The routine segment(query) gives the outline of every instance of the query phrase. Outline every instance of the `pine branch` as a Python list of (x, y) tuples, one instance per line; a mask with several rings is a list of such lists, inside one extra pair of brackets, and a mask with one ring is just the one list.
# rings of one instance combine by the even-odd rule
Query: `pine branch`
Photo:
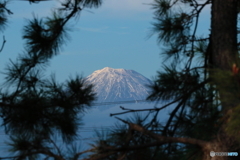
[(7, 157), (0, 157), (0, 160), (9, 159), (24, 158), (25, 158), (32, 155), (42, 154), (50, 157), (55, 158), (55, 160), (65, 160), (64, 158), (49, 151), (41, 150), (37, 150), (39, 151), (34, 151), (23, 154), (17, 156)]
[[(146, 136), (148, 136), (155, 140), (155, 141), (139, 145), (131, 146), (124, 146), (120, 147), (110, 146), (103, 147), (99, 153), (95, 156), (88, 158), (82, 160), (100, 160), (109, 156), (115, 154), (119, 152), (124, 152), (122, 153), (129, 152), (135, 150), (145, 149), (146, 148), (160, 146), (165, 144), (174, 143), (179, 143), (196, 145), (202, 148), (206, 148), (208, 146), (208, 142), (201, 140), (192, 138), (180, 137), (171, 137), (163, 136), (159, 134), (153, 133), (152, 131), (148, 130), (147, 130), (143, 127), (139, 125), (132, 123), (126, 121), (117, 117), (116, 118), (126, 124), (128, 124), (130, 130), (135, 131), (137, 131), (142, 134)], [(88, 150), (91, 151), (93, 150)]]

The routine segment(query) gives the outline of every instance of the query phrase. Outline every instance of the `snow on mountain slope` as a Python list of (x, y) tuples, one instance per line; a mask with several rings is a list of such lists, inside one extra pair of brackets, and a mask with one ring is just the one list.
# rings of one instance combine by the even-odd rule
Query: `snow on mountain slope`
[(136, 71), (123, 69), (114, 69), (109, 67), (105, 67), (104, 69), (98, 70), (94, 72), (86, 78), (88, 82), (92, 83), (94, 86), (94, 90), (97, 94), (97, 102), (101, 103), (102, 102), (112, 102), (138, 100), (145, 100), (146, 98), (149, 94), (150, 93), (148, 87), (146, 86), (152, 83), (149, 79), (148, 79)]

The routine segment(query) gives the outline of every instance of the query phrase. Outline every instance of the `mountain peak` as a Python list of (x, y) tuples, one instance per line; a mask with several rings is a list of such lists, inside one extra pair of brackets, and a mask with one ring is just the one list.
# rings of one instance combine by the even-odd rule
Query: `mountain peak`
[(97, 72), (123, 72), (126, 70), (121, 68), (120, 69), (116, 69), (108, 67), (106, 67), (100, 70), (94, 71)]
[(101, 70), (108, 71), (115, 70), (115, 69), (108, 67), (106, 67)]
[(98, 100), (98, 102), (113, 102), (120, 101), (139, 100), (145, 100), (146, 98), (149, 94), (149, 89), (145, 86), (148, 85), (152, 82), (151, 81), (136, 71), (124, 69), (116, 69), (108, 67), (103, 68), (94, 72), (86, 78), (88, 82), (92, 83), (94, 86), (94, 90), (97, 94)]

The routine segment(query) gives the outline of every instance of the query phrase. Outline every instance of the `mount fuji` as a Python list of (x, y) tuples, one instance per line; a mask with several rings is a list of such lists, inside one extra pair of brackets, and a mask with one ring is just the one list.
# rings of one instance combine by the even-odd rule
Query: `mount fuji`
[[(153, 82), (136, 71), (123, 69), (115, 69), (107, 67), (101, 69), (94, 72), (86, 78), (86, 81), (94, 85), (94, 91), (97, 95), (97, 100), (93, 107), (87, 111), (83, 118), (83, 122), (86, 122), (79, 131), (82, 138), (82, 142), (85, 149), (89, 149), (86, 144), (90, 144), (93, 139), (97, 139), (96, 132), (94, 131), (101, 131), (99, 132), (107, 131), (113, 128), (117, 124), (119, 124), (119, 120), (109, 115), (111, 114), (125, 112), (125, 110), (122, 110), (122, 107), (129, 109), (146, 109), (156, 107), (158, 107), (155, 102), (148, 102), (150, 101), (143, 102), (140, 100), (145, 100), (150, 93), (150, 89), (147, 86), (152, 84)], [(161, 117), (161, 121), (165, 122), (169, 116), (168, 116), (172, 108), (165, 108), (159, 113), (159, 117)], [(118, 115), (118, 117), (125, 119), (133, 116), (133, 114), (126, 114)], [(141, 116), (149, 113), (147, 112), (141, 112)], [(160, 106), (165, 103), (159, 103)], [(114, 102), (112, 103), (106, 103), (108, 102)], [(131, 104), (128, 103), (131, 102)]]
[(98, 70), (94, 72), (86, 78), (86, 81), (94, 85), (94, 91), (97, 95), (97, 103), (107, 102), (111, 102), (132, 101), (145, 100), (146, 98), (150, 93), (149, 89), (147, 86), (151, 84), (153, 82), (139, 73), (133, 70), (121, 69), (114, 69), (109, 67), (105, 67), (104, 69)]

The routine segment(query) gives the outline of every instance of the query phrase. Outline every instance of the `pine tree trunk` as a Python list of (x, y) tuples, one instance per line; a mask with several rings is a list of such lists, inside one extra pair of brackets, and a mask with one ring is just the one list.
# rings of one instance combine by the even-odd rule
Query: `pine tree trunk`
[[(237, 37), (237, 14), (238, 16), (237, 8), (238, 0), (212, 0), (212, 8), (211, 29), (212, 57), (213, 65), (214, 69), (218, 69), (224, 71), (231, 71), (233, 63), (238, 64)], [(211, 157), (210, 155), (210, 151), (221, 152), (228, 152), (227, 144), (221, 143), (216, 139), (210, 143), (203, 149), (204, 153), (204, 160), (225, 160), (229, 158), (223, 156), (223, 157), (219, 156)], [(227, 101), (223, 100), (221, 104), (222, 108), (224, 114), (226, 114), (228, 110), (236, 106), (237, 104)], [(220, 93), (220, 100), (225, 99), (223, 98), (227, 96), (226, 92), (232, 92), (227, 90)], [(220, 132), (225, 132), (223, 128), (216, 137), (218, 137), (224, 141), (223, 137), (221, 138)]]
[(211, 30), (211, 34), (212, 50), (213, 66), (219, 69), (226, 70), (230, 70), (232, 66), (233, 63), (236, 63), (237, 53), (237, 14), (238, 16), (237, 10), (237, 6), (238, 0), (212, 0), (212, 9)]

